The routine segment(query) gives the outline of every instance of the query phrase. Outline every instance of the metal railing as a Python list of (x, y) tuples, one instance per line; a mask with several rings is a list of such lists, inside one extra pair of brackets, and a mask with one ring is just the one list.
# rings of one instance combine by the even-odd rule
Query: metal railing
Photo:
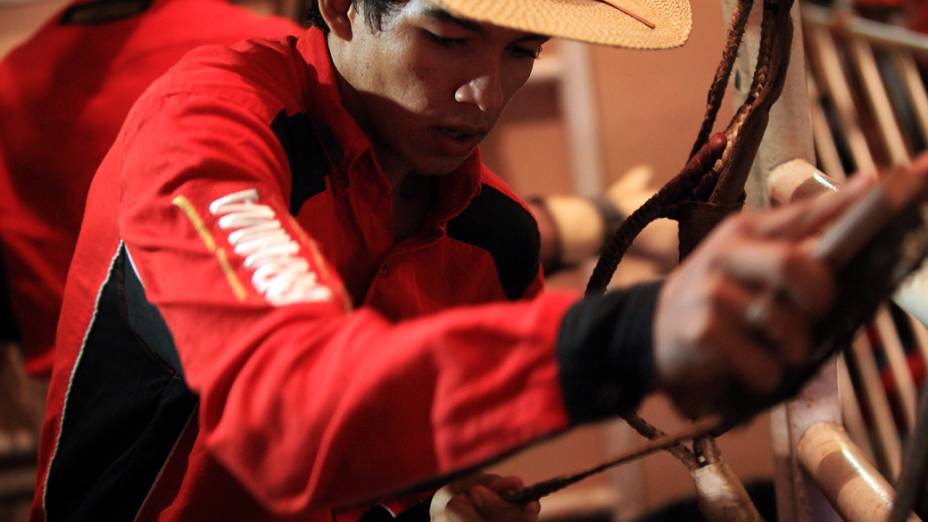
[[(899, 474), (903, 446), (914, 425), (917, 391), (910, 364), (928, 365), (928, 329), (901, 312), (884, 307), (844, 356), (814, 381), (798, 400), (782, 407), (773, 418), (778, 467), (778, 504), (781, 521), (839, 520), (885, 520), (894, 494), (890, 484)], [(804, 147), (789, 146), (795, 135), (808, 136), (810, 127), (818, 165), (835, 180), (842, 180), (852, 171), (874, 176), (877, 169), (905, 165), (928, 143), (928, 97), (917, 64), (917, 56), (928, 53), (928, 36), (858, 17), (845, 12), (805, 4), (802, 9), (805, 56), (808, 62), (805, 79), (792, 79), (787, 104), (809, 107), (809, 117), (784, 121), (782, 126), (771, 125), (768, 149), (795, 151), (792, 158), (780, 153), (778, 160), (798, 158), (808, 161), (772, 169), (782, 161), (756, 165), (759, 182), (774, 203), (791, 200), (797, 187), (816, 185), (817, 174)], [(829, 505), (823, 505), (819, 492), (823, 492)], [(828, 184), (817, 183), (825, 191)], [(803, 53), (794, 49), (794, 57)]]

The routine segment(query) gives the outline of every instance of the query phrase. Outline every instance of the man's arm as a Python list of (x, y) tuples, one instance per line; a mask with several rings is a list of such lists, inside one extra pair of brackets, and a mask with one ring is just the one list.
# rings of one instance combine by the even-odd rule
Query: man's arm
[[(545, 294), (534, 300), (455, 309), (415, 320), (392, 323), (372, 309), (351, 310), (339, 279), (310, 238), (287, 213), (286, 159), (266, 125), (242, 107), (223, 107), (220, 113), (194, 99), (164, 106), (132, 136), (120, 198), (120, 230), (133, 267), (145, 289), (145, 296), (163, 315), (178, 350), (186, 383), (200, 398), (200, 432), (214, 457), (272, 512), (295, 513), (357, 501), (483, 463), (582, 420), (597, 418), (634, 406), (647, 389), (647, 374), (625, 380), (615, 377), (641, 367), (637, 360), (649, 358), (650, 330), (647, 318), (658, 289), (654, 285), (615, 295), (607, 306), (615, 316), (626, 302), (642, 302), (641, 321), (624, 325), (625, 333), (606, 333), (599, 324), (561, 325), (563, 314), (577, 299), (573, 295)], [(617, 342), (626, 349), (598, 366), (603, 383), (590, 383), (604, 396), (579, 416), (575, 399), (563, 397), (561, 384), (576, 378), (559, 372), (559, 359), (575, 357), (572, 351), (555, 351), (557, 339), (602, 339), (601, 353)], [(262, 269), (257, 259), (270, 251), (287, 252), (288, 265)], [(260, 224), (275, 230), (272, 234), (257, 233), (249, 227)]]
[[(578, 423), (597, 420), (632, 409), (647, 391), (659, 387), (668, 391), (687, 412), (713, 408), (719, 383), (736, 382), (759, 391), (771, 390), (786, 366), (805, 356), (810, 322), (830, 303), (831, 274), (802, 244), (842, 202), (818, 210), (809, 203), (771, 213), (735, 217), (661, 284), (645, 285), (578, 301), (573, 295), (545, 293), (532, 300), (459, 308), (395, 324), (370, 308), (351, 310), (339, 279), (310, 238), (287, 213), (287, 159), (266, 123), (239, 105), (215, 106), (194, 96), (181, 102), (175, 96), (133, 134), (120, 190), (119, 231), (149, 300), (163, 314), (178, 350), (186, 383), (199, 397), (200, 434), (212, 455), (273, 513), (298, 513), (359, 501), (417, 483), (438, 484), (445, 476), (482, 464)], [(774, 288), (786, 291), (764, 317), (751, 317), (744, 309)], [(838, 199), (851, 200), (855, 194), (847, 190)], [(759, 330), (769, 343), (756, 345)]]

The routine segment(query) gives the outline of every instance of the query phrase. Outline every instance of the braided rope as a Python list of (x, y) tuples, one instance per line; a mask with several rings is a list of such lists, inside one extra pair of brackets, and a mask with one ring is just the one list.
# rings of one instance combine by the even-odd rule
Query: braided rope
[(715, 123), (719, 109), (724, 98), (738, 50), (740, 47), (753, 4), (753, 0), (739, 0), (735, 7), (731, 16), (729, 33), (720, 63), (716, 71), (714, 78), (707, 95), (707, 108), (705, 116), (690, 153), (690, 157), (695, 156), (708, 140)]

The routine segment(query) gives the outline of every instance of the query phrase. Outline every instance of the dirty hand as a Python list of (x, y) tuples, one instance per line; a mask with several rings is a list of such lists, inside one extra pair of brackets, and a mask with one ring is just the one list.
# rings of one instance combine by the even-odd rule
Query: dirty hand
[(511, 476), (505, 477), (487, 474), (477, 474), (456, 481), (442, 488), (433, 495), (430, 508), (430, 518), (432, 522), (532, 522), (537, 521), (541, 505), (536, 501), (525, 504), (513, 504), (502, 499), (498, 493), (523, 487), (521, 478)]
[(869, 185), (862, 177), (840, 192), (766, 212), (742, 213), (726, 220), (667, 279), (660, 293), (654, 321), (654, 365), (657, 384), (669, 392), (678, 408), (685, 414), (694, 417), (721, 409), (717, 401), (739, 400), (738, 386), (760, 395), (772, 393), (778, 387), (787, 368), (804, 362), (810, 350), (810, 330), (813, 323), (827, 311), (832, 302), (835, 284), (830, 268), (812, 255), (814, 236), (862, 194)]

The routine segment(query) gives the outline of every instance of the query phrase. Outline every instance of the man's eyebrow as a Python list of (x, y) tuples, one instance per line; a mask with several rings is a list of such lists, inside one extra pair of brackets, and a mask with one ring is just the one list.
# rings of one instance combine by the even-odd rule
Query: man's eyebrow
[(472, 32), (479, 33), (483, 33), (483, 29), (479, 23), (457, 17), (445, 10), (437, 7), (433, 7), (426, 10), (424, 14), (428, 17), (444, 22), (452, 23)]

